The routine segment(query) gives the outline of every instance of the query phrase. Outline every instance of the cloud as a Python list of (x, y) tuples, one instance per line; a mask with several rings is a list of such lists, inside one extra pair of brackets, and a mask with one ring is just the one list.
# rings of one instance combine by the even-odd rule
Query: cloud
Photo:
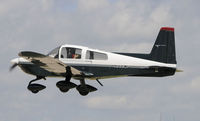
[(106, 0), (99, 0), (101, 1), (97, 0), (79, 0), (78, 3), (78, 8), (79, 8), (81, 12), (91, 12), (98, 11), (103, 9), (109, 5), (109, 2)]
[(135, 44), (127, 43), (123, 43), (119, 46), (115, 46), (111, 47), (107, 45), (105, 47), (106, 50), (113, 52), (121, 52), (136, 53), (150, 53), (151, 50), (153, 46), (153, 43), (133, 43)]
[(199, 94), (200, 88), (200, 77), (194, 77), (196, 78), (192, 78), (192, 80), (190, 80), (186, 81), (181, 84), (175, 85), (172, 87), (172, 91), (176, 93), (182, 93), (183, 94), (188, 93)]
[[(159, 25), (162, 25), (164, 23), (169, 23), (172, 19), (172, 14), (170, 12), (170, 8), (172, 8), (168, 5), (162, 4), (161, 5), (155, 8), (152, 12), (150, 16), (150, 19), (154, 22)], [(172, 24), (171, 22), (170, 24)]]
[[(199, 56), (197, 56), (199, 51), (199, 27), (200, 23), (199, 8), (199, 1), (195, 0), (189, 0), (183, 1), (179, 0), (173, 1), (171, 0), (167, 1), (113, 0), (80, 0), (72, 1), (40, 0), (28, 1), (24, 0), (12, 1), (14, 0), (0, 0), (0, 42), (1, 40), (0, 49), (1, 61), (0, 65), (1, 84), (0, 93), (1, 99), (0, 120), (65, 120), (80, 120), (84, 119), (91, 120), (125, 120), (130, 121), (134, 120), (141, 121), (158, 120), (160, 111), (174, 113), (178, 120), (185, 121), (190, 120), (195, 121), (199, 121), (199, 94), (200, 88), (199, 79)], [(47, 89), (37, 95), (33, 95), (26, 90), (28, 81), (34, 78), (33, 76), (28, 76), (18, 69), (8, 74), (9, 60), (17, 56), (17, 53), (22, 50), (30, 50), (45, 53), (59, 45), (64, 43), (83, 45), (99, 49), (111, 51), (136, 52), (140, 52), (149, 53), (161, 26), (174, 26), (176, 34), (177, 60), (180, 66), (184, 68), (183, 74), (164, 78), (126, 78), (110, 79), (104, 82), (106, 86), (91, 94), (87, 97), (80, 97), (76, 90), (72, 90), (66, 94), (60, 93), (54, 84), (60, 79), (48, 79), (48, 81), (39, 82), (47, 85)]]
[(114, 95), (106, 96), (94, 96), (85, 100), (85, 105), (90, 108), (99, 109), (129, 109), (127, 110), (134, 109), (147, 109), (153, 106), (153, 100), (154, 94), (150, 93), (151, 91), (149, 92), (144, 92), (136, 94), (134, 94), (134, 97), (130, 95), (122, 95), (112, 96)]
[(118, 109), (123, 108), (126, 103), (127, 105), (127, 97), (123, 96), (96, 96), (98, 97), (93, 97), (89, 99), (86, 101), (86, 105), (91, 108), (96, 108), (100, 109), (98, 108), (102, 109), (100, 108), (104, 109), (106, 108), (107, 109)]
[(195, 78), (193, 81), (192, 79), (191, 87), (196, 90), (197, 88), (197, 92), (200, 88), (200, 77)]

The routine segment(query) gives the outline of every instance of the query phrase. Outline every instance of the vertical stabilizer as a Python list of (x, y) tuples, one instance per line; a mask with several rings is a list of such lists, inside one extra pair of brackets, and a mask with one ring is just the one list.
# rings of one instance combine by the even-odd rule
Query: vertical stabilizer
[(176, 60), (175, 43), (174, 28), (168, 27), (163, 27), (161, 28), (154, 45), (151, 51), (150, 56), (151, 60), (152, 60), (164, 63), (175, 64), (177, 63)]

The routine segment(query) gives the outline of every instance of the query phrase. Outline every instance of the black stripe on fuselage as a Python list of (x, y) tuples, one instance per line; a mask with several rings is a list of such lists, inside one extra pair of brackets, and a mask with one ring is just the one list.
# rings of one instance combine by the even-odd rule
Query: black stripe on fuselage
[(78, 65), (80, 66), (74, 65), (70, 65), (73, 67), (81, 71), (85, 72), (92, 73), (94, 77), (98, 77), (115, 76), (134, 76), (141, 76), (152, 77), (156, 77), (169, 76), (174, 74), (176, 70), (175, 68), (161, 67), (155, 68), (151, 68), (135, 66), (126, 66), (120, 65), (122, 66), (110, 65)]

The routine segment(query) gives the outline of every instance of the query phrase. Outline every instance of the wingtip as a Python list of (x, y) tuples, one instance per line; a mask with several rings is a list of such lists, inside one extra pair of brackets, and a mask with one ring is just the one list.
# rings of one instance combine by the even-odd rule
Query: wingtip
[(27, 55), (27, 54), (31, 52), (28, 51), (22, 51), (18, 53), (18, 56), (22, 57)]
[(39, 53), (38, 53), (30, 51), (23, 51), (19, 53), (18, 56), (23, 57), (45, 57), (47, 56)]

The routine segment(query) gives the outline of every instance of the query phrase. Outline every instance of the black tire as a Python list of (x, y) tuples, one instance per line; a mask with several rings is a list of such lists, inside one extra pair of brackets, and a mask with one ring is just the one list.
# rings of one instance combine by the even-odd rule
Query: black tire
[(27, 88), (29, 90), (34, 93), (37, 93), (42, 90), (46, 88), (46, 86), (39, 84), (29, 84)]
[(79, 94), (83, 96), (84, 96), (88, 95), (89, 91), (79, 91)]
[(32, 90), (31, 92), (35, 94), (39, 92), (39, 90)]
[(60, 91), (64, 93), (68, 92), (70, 90), (66, 88), (59, 88)]

